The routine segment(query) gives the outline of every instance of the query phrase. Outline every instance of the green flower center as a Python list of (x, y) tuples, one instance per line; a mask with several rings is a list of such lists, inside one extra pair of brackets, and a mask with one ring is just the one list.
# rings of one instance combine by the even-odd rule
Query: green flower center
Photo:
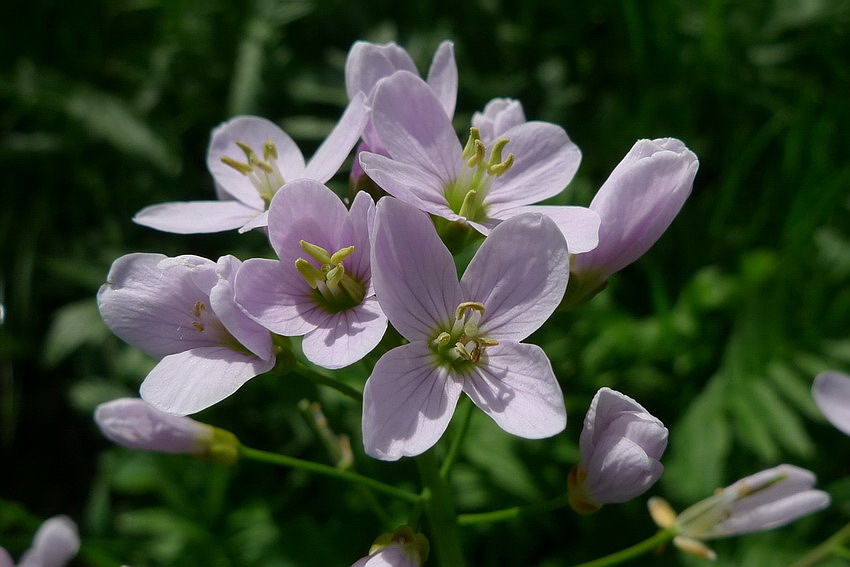
[(301, 240), (300, 244), (303, 250), (320, 265), (317, 267), (307, 259), (299, 258), (295, 261), (295, 267), (314, 292), (314, 298), (319, 305), (328, 312), (335, 313), (347, 310), (360, 304), (365, 296), (365, 288), (364, 284), (347, 272), (342, 261), (354, 252), (354, 246), (345, 247), (331, 254), (325, 249), (320, 246)]
[(246, 157), (246, 162), (240, 162), (228, 156), (224, 156), (220, 158), (222, 162), (246, 176), (255, 188), (265, 203), (267, 209), (272, 198), (279, 188), (286, 183), (277, 163), (278, 155), (274, 141), (268, 140), (264, 142), (262, 151), (263, 159), (260, 159), (252, 147), (241, 141), (234, 142), (242, 150)]
[(450, 329), (439, 333), (431, 342), (432, 347), (441, 359), (453, 366), (464, 365), (468, 363), (478, 363), (487, 346), (497, 345), (499, 341), (482, 336), (478, 325), (485, 311), (484, 305), (477, 302), (463, 302), (458, 305), (455, 314), (455, 319)]
[(481, 140), (478, 128), (470, 127), (470, 135), (462, 154), (466, 166), (461, 172), (458, 178), (447, 185), (445, 189), (445, 196), (452, 211), (468, 220), (477, 221), (482, 221), (487, 218), (485, 200), (494, 179), (507, 171), (514, 164), (514, 154), (510, 153), (503, 160), (502, 153), (505, 145), (509, 142), (509, 138), (501, 138), (492, 144), (489, 153), (489, 158), (485, 159), (487, 155), (487, 147)]

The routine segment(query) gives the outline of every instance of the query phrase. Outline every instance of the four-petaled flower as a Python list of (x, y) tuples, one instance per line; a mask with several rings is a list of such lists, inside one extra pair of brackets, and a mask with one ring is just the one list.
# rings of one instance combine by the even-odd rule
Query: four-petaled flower
[[(559, 194), (574, 176), (582, 155), (560, 126), (543, 122), (521, 122), (502, 132), (493, 132), (500, 138), (487, 144), (477, 128), (472, 126), (465, 148), (461, 146), (450, 121), (437, 97), (424, 81), (409, 72), (400, 71), (379, 82), (373, 97), (372, 122), (389, 156), (366, 152), (359, 153), (360, 163), (366, 173), (388, 193), (419, 209), (452, 221), (465, 222), (485, 235), (504, 220), (530, 211), (550, 215), (549, 207), (536, 208), (526, 206)], [(583, 207), (550, 207), (557, 212), (553, 219), (564, 234), (570, 253), (591, 251), (597, 244), (599, 219), (597, 214)]]
[(242, 232), (267, 225), (267, 209), (274, 194), (287, 182), (304, 177), (324, 183), (336, 173), (361, 135), (369, 115), (365, 94), (360, 94), (353, 97), (338, 123), (306, 165), (303, 155), (291, 137), (271, 121), (255, 116), (238, 116), (220, 125), (212, 133), (207, 156), (207, 165), (214, 179), (219, 201), (170, 202), (149, 206), (138, 212), (133, 219), (136, 223), (163, 231), (182, 234), (219, 232), (238, 228)]
[(812, 393), (814, 400), (821, 411), (830, 423), (845, 434), (850, 435), (850, 376), (836, 371), (825, 371), (817, 375), (812, 386)]
[[(32, 545), (20, 558), (18, 567), (63, 567), (68, 564), (79, 551), (80, 541), (76, 524), (69, 517), (60, 515), (48, 519), (42, 524), (34, 535)], [(0, 546), (0, 567), (15, 567), (15, 563), (4, 548)]]
[(270, 333), (243, 312), (234, 300), (233, 281), (241, 262), (233, 256), (222, 257), (216, 262), (196, 256), (166, 257), (160, 254), (136, 253), (123, 256), (113, 263), (106, 282), (98, 291), (98, 305), (105, 324), (120, 338), (160, 360), (141, 385), (141, 397), (161, 411), (184, 415), (200, 411), (231, 395), (252, 377), (270, 370), (275, 362)]
[(374, 233), (372, 270), (375, 287), (385, 312), (396, 329), (411, 343), (390, 350), (379, 359), (365, 386), (362, 428), (366, 453), (379, 459), (391, 460), (420, 454), (435, 444), (447, 427), (462, 390), (505, 431), (527, 438), (546, 438), (563, 430), (567, 422), (563, 397), (549, 361), (541, 347), (521, 342), (547, 320), (560, 301), (568, 279), (568, 253), (561, 233), (552, 221), (541, 215), (521, 215), (496, 227), (478, 250), (459, 282), (452, 257), (437, 235), (427, 215), (398, 199), (386, 198), (379, 201)]
[(359, 360), (376, 346), (386, 330), (387, 321), (375, 296), (371, 278), (369, 225), (374, 216), (374, 202), (365, 192), (358, 193), (349, 211), (332, 191), (318, 182), (305, 179), (292, 182), (272, 200), (269, 213), (269, 239), (280, 260), (249, 259), (243, 265), (236, 279), (236, 299), (252, 318), (275, 333), (288, 336), (304, 336), (302, 347), (305, 356), (312, 362), (326, 368), (341, 368)]

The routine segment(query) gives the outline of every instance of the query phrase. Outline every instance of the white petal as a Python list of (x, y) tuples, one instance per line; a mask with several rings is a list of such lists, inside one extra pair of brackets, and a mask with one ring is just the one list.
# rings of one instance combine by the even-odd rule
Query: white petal
[(404, 456), (414, 456), (422, 453), (434, 445), (443, 434), (454, 412), (462, 387), (461, 382), (443, 367), (436, 365), (430, 347), (425, 342), (415, 342), (390, 350), (379, 359), (364, 388), (362, 428), (364, 445), (367, 454), (381, 460), (396, 460)]
[(180, 415), (186, 415), (198, 412), (228, 397), (238, 390), (243, 384), (255, 376), (268, 371), (274, 366), (274, 360), (265, 361), (255, 356), (235, 351), (226, 347), (197, 348), (164, 357), (148, 375), (139, 390), (143, 399), (159, 410)]
[(235, 200), (226, 201), (204, 201), (163, 203), (147, 207), (139, 211), (132, 219), (135, 223), (162, 231), (180, 234), (211, 233), (237, 229), (254, 218), (263, 211)]
[(306, 358), (311, 362), (328, 369), (338, 369), (349, 365), (361, 359), (375, 348), (385, 333), (387, 325), (387, 319), (381, 309), (375, 296), (364, 299), (361, 304), (351, 309), (334, 314), (328, 314), (324, 321), (319, 323), (316, 329), (306, 334), (302, 342), (302, 349)]
[(485, 355), (464, 377), (463, 391), (505, 431), (524, 438), (535, 439), (553, 436), (565, 429), (567, 416), (562, 393), (546, 354), (539, 346), (505, 341), (495, 346), (487, 347)]

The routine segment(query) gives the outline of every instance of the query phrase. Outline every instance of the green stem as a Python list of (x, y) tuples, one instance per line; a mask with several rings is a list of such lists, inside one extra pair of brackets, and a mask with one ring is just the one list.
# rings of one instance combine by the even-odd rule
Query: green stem
[(422, 482), (425, 488), (422, 495), (425, 513), (428, 520), (429, 536), (434, 546), (440, 567), (464, 567), (465, 563), (461, 548), (458, 528), (453, 499), (449, 486), (441, 475), (433, 450), (429, 450), (415, 458)]
[(551, 511), (568, 505), (568, 496), (565, 494), (546, 502), (525, 506), (521, 506), (481, 513), (476, 513), (460, 514), (458, 517), (458, 524), (462, 526), (478, 524), (484, 524), (510, 520)]
[(834, 553), (840, 554), (841, 547), (850, 537), (850, 522), (837, 532), (812, 550), (794, 564), (793, 567), (810, 567), (815, 565), (829, 556)]
[(359, 402), (362, 402), (362, 392), (340, 381), (320, 373), (299, 361), (295, 364), (297, 372), (317, 383), (323, 385), (330, 387), (347, 396)]
[(449, 449), (440, 469), (440, 476), (445, 479), (447, 478), (459, 452), (460, 447), (468, 429), (473, 411), (474, 405), (468, 397), (464, 396), (461, 401), (462, 407), (460, 411), (460, 420), (459, 427), (451, 442)]
[(573, 567), (605, 567), (618, 564), (635, 558), (654, 549), (672, 539), (677, 533), (671, 529), (663, 529), (651, 537), (630, 547), (604, 557), (579, 564)]
[(303, 470), (333, 478), (366, 486), (375, 490), (415, 504), (420, 501), (420, 496), (359, 474), (335, 468), (331, 466), (304, 460), (275, 453), (268, 452), (240, 445), (240, 457), (270, 464)]

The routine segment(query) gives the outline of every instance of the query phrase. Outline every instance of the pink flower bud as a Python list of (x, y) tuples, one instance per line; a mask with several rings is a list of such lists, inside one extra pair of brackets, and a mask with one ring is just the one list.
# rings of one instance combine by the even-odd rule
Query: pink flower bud
[(142, 399), (122, 398), (98, 405), (95, 411), (95, 420), (105, 436), (114, 442), (129, 448), (155, 451), (167, 453), (184, 453), (227, 464), (234, 462), (238, 457), (238, 441), (231, 433), (196, 421), (190, 418), (166, 413), (156, 409)]
[[(34, 536), (32, 546), (21, 557), (17, 567), (65, 567), (77, 553), (80, 545), (77, 527), (71, 519), (65, 516), (54, 516), (43, 523)], [(0, 546), (0, 567), (14, 567), (12, 560), (6, 551)]]
[(657, 481), (663, 471), (663, 467), (659, 461), (666, 447), (668, 432), (661, 421), (651, 415), (637, 402), (622, 393), (603, 387), (596, 394), (587, 413), (580, 439), (582, 462), (571, 471), (569, 481), (571, 506), (581, 513), (591, 513), (604, 504), (625, 502), (642, 494)]

